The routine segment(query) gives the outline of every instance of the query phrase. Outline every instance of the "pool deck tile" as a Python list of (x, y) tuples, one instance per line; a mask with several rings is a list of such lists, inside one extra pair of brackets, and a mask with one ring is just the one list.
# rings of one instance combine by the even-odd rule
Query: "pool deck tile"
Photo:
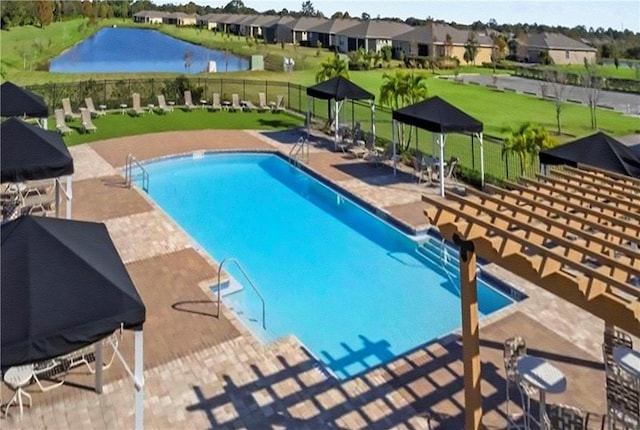
[[(232, 150), (287, 151), (300, 132), (201, 131), (165, 133), (108, 140), (72, 148), (72, 153), (78, 157), (74, 179), (74, 218), (104, 221), (148, 309), (145, 330), (145, 423), (147, 428), (263, 428), (310, 429), (338, 427), (348, 429), (427, 428), (462, 429), (463, 409), (461, 344), (455, 333), (402, 355), (394, 361), (342, 382), (328, 377), (293, 335), (267, 345), (261, 345), (223, 304), (221, 319), (216, 318), (215, 298), (207, 292), (218, 270), (215, 261), (194, 246), (190, 238), (137, 189), (109, 188), (110, 181), (122, 180), (115, 169), (122, 167), (129, 152), (141, 160), (200, 150)], [(603, 322), (493, 264), (486, 270), (528, 294), (529, 298), (481, 320), (481, 366), (486, 428), (504, 428), (505, 384), (502, 357), (502, 341), (513, 335), (524, 336), (531, 352), (550, 360), (568, 376), (568, 389), (563, 395), (549, 396), (549, 401), (573, 404), (593, 413), (590, 428), (600, 428), (599, 415), (605, 410), (603, 369), (600, 351)], [(20, 421), (12, 414), (0, 422), (4, 428), (131, 428), (133, 420), (133, 387), (118, 362), (105, 373), (106, 383), (102, 396), (90, 391), (92, 377), (86, 374), (70, 375), (68, 380), (75, 383), (46, 393), (33, 393), (34, 405)], [(407, 171), (395, 178), (389, 176), (389, 167), (377, 168), (368, 163), (326, 150), (319, 145), (311, 150), (308, 168), (420, 230), (427, 223), (420, 195), (435, 188), (417, 185)], [(131, 363), (133, 335), (126, 332), (121, 350)], [(2, 399), (9, 399), (9, 390), (2, 386)], [(362, 359), (356, 351), (350, 359)]]

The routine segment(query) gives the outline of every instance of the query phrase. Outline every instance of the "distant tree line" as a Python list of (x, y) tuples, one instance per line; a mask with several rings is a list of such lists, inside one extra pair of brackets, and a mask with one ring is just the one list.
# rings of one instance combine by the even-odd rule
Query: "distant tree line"
[[(273, 9), (261, 12), (246, 6), (242, 0), (231, 0), (224, 7), (201, 6), (192, 1), (185, 4), (177, 4), (169, 3), (157, 5), (148, 0), (95, 0), (91, 1), (53, 0), (8, 1), (3, 0), (0, 10), (0, 24), (3, 30), (12, 26), (33, 25), (44, 27), (53, 22), (82, 17), (92, 20), (98, 18), (130, 18), (133, 14), (145, 10), (153, 10), (171, 12), (182, 12), (201, 15), (216, 13), (258, 14), (301, 17), (326, 17), (323, 13), (315, 8), (311, 0), (304, 0), (299, 11), (284, 9), (277, 11)], [(404, 20), (398, 18), (377, 16), (376, 19), (405, 23), (412, 26), (422, 25), (432, 22), (451, 25), (458, 29), (476, 32), (500, 32), (511, 36), (516, 39), (527, 33), (549, 32), (563, 34), (574, 39), (589, 43), (598, 48), (599, 57), (617, 60), (618, 58), (640, 59), (640, 33), (635, 33), (629, 30), (622, 30), (576, 26), (571, 28), (562, 26), (552, 26), (534, 23), (500, 24), (493, 18), (486, 23), (476, 21), (469, 25), (430, 18), (423, 19), (411, 17)], [(373, 18), (365, 11), (358, 17), (353, 17), (347, 12), (337, 11), (329, 17), (333, 19), (343, 19), (352, 18), (364, 20)]]

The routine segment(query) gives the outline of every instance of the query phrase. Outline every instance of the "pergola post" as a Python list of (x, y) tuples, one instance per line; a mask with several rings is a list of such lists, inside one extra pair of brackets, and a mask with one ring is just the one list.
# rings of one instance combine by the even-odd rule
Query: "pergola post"
[(339, 123), (339, 103), (337, 99), (335, 101), (334, 126), (334, 150), (337, 150), (338, 141), (338, 137), (339, 129), (338, 131)]
[(373, 100), (370, 100), (371, 118), (371, 133), (373, 137), (373, 141), (372, 139), (373, 144), (375, 144), (375, 136), (376, 132), (375, 125), (375, 104)]
[(67, 183), (65, 192), (66, 196), (66, 219), (71, 219), (72, 215), (72, 179), (71, 175), (68, 175), (66, 179), (66, 183)]
[(476, 279), (476, 256), (473, 241), (465, 240), (456, 234), (452, 237), (459, 248), (460, 256), (460, 281), (462, 325), (462, 342), (464, 378), (465, 430), (480, 430), (482, 414), (482, 402), (480, 381), (481, 377), (479, 347), (478, 301)]

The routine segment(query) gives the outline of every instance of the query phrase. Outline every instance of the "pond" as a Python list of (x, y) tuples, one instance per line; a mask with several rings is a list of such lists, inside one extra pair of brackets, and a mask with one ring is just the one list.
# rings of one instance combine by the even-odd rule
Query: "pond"
[(153, 72), (198, 73), (206, 71), (210, 61), (215, 61), (217, 72), (249, 70), (249, 60), (227, 52), (209, 49), (176, 39), (154, 30), (127, 28), (104, 28), (52, 60), (49, 67), (50, 72), (69, 73), (130, 73)]

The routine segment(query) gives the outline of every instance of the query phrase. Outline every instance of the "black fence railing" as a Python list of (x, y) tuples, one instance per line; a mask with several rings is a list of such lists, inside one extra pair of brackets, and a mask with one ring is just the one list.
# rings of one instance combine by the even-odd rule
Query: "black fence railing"
[[(214, 93), (219, 93), (221, 101), (231, 101), (233, 94), (238, 94), (241, 100), (250, 100), (257, 105), (259, 94), (264, 92), (267, 102), (275, 102), (279, 96), (283, 96), (286, 109), (304, 115), (309, 111), (314, 124), (328, 127), (329, 113), (329, 101), (311, 98), (307, 100), (306, 87), (288, 82), (215, 78), (195, 78), (179, 77), (172, 79), (147, 79), (93, 80), (69, 83), (52, 83), (30, 86), (29, 89), (42, 96), (52, 111), (62, 106), (62, 98), (69, 98), (74, 111), (85, 104), (85, 99), (91, 97), (95, 106), (104, 105), (109, 109), (119, 109), (121, 105), (132, 106), (132, 93), (139, 93), (142, 107), (157, 103), (157, 96), (163, 94), (168, 102), (173, 102), (178, 106), (184, 104), (184, 90), (190, 90), (195, 104), (205, 99), (210, 104)], [(340, 123), (351, 124), (360, 123), (361, 130), (370, 131), (374, 122), (376, 136), (379, 143), (388, 145), (391, 141), (392, 110), (376, 104), (374, 116), (368, 102), (349, 100), (340, 111)], [(503, 157), (502, 151), (503, 145), (500, 139), (484, 136), (485, 171), (488, 178), (500, 180), (534, 175), (540, 168), (536, 165), (521, 167), (518, 157), (512, 154)], [(480, 171), (480, 146), (477, 137), (458, 134), (451, 134), (446, 136), (445, 157), (457, 156), (461, 167), (473, 171)], [(416, 150), (423, 154), (439, 155), (433, 134), (425, 130), (402, 125), (403, 143), (398, 144), (402, 151), (401, 159), (410, 165)]]

